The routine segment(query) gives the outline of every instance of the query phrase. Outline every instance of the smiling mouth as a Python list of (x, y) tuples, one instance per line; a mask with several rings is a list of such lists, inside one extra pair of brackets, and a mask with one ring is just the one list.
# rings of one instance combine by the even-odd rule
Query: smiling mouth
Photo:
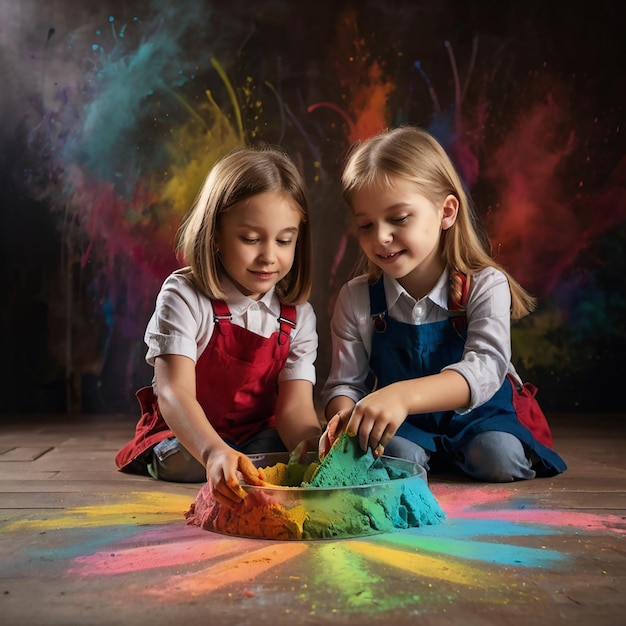
[(268, 271), (267, 272), (259, 271), (252, 271), (251, 269), (251, 273), (255, 276), (262, 279), (267, 279), (272, 278), (277, 273)]
[(402, 254), (402, 250), (398, 252), (391, 253), (385, 254), (377, 254), (376, 256), (380, 259), (384, 261), (389, 261), (393, 260)]

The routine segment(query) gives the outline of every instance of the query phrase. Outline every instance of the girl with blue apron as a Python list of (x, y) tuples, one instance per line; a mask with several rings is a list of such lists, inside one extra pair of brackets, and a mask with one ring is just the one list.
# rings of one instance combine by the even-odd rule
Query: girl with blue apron
[[(509, 433), (521, 441), (535, 473), (540, 476), (550, 476), (566, 470), (565, 462), (551, 449), (551, 435), (545, 418), (534, 398), (535, 388), (528, 383), (520, 390), (512, 378), (507, 377), (500, 388), (490, 400), (465, 414), (448, 411), (409, 415), (395, 434), (417, 444), (428, 452), (458, 459), (461, 452), (477, 435), (491, 431)], [(459, 331), (454, 318), (432, 323), (413, 325), (394, 320), (388, 316), (383, 281), (381, 279), (369, 287), (370, 299), (370, 311), (374, 326), (370, 360), (370, 367), (376, 378), (377, 389), (399, 381), (440, 373), (443, 368), (462, 359), (466, 337), (466, 328)]]

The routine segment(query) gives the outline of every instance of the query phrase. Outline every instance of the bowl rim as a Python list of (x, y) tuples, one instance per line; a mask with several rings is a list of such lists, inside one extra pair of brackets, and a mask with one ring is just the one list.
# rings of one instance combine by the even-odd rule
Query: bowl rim
[[(315, 493), (332, 492), (348, 490), (352, 491), (357, 490), (367, 491), (373, 488), (381, 488), (388, 484), (397, 485), (403, 482), (420, 478), (427, 484), (427, 473), (424, 467), (409, 460), (385, 455), (378, 458), (384, 463), (390, 463), (411, 472), (415, 472), (408, 476), (360, 485), (345, 485), (330, 487), (317, 487), (311, 486), (307, 487), (278, 485), (270, 484), (266, 486), (251, 485), (242, 480), (241, 485), (245, 491), (268, 490)], [(287, 463), (289, 459), (289, 452), (262, 452), (247, 455), (256, 467), (272, 466), (278, 463)], [(306, 463), (319, 461), (318, 453), (310, 452), (305, 455)], [(269, 459), (272, 463), (257, 464), (261, 461)]]

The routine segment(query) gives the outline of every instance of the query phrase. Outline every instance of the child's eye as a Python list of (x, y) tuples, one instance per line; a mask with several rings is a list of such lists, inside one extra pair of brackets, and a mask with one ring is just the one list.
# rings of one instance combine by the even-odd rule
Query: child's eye
[(408, 220), (409, 216), (407, 215), (403, 215), (405, 216), (396, 217), (391, 219), (392, 222), (396, 224), (400, 224), (404, 223)]
[(247, 244), (254, 244), (258, 242), (260, 240), (257, 238), (242, 237), (242, 241)]
[(366, 231), (371, 229), (372, 227), (372, 223), (366, 223), (362, 224), (358, 224), (357, 227), (360, 231)]
[(277, 240), (277, 243), (281, 246), (288, 246), (294, 241), (290, 239), (291, 240)]

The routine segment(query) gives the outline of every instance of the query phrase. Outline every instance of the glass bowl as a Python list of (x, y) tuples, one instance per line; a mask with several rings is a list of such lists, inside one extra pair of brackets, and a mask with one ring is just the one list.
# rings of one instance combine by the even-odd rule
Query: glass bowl
[[(243, 537), (291, 540), (331, 539), (367, 536), (406, 528), (440, 523), (445, 515), (428, 487), (426, 472), (420, 465), (404, 460), (383, 455), (377, 462), (394, 478), (366, 485), (333, 487), (292, 487), (277, 485), (259, 487), (242, 483), (246, 495), (242, 503), (234, 508), (222, 505), (211, 497), (208, 485), (202, 488), (194, 505), (187, 515), (188, 523), (219, 533)], [(256, 467), (268, 467), (288, 462), (289, 456), (285, 453), (250, 454), (250, 458)], [(302, 462), (307, 464), (317, 460), (316, 454), (310, 453)]]

